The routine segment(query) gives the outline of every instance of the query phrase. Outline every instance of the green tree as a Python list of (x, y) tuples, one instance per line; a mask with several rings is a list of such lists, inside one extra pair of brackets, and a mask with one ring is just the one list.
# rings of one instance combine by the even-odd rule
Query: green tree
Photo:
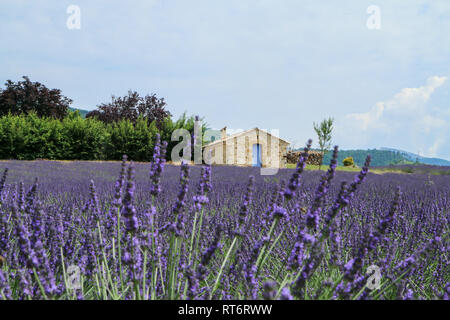
[(333, 129), (333, 125), (334, 119), (330, 117), (331, 118), (325, 119), (319, 124), (314, 123), (313, 125), (316, 133), (318, 137), (318, 141), (320, 152), (321, 150), (322, 156), (319, 165), (319, 171), (323, 162), (323, 158), (330, 148), (331, 146), (331, 134)]

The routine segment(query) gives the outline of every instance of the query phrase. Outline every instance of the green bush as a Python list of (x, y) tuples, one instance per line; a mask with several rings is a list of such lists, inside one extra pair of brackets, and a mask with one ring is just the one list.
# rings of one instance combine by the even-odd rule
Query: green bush
[(108, 133), (104, 124), (97, 120), (93, 119), (84, 119), (77, 113), (72, 113), (62, 121), (63, 149), (62, 153), (65, 160), (99, 160), (106, 159), (104, 150), (108, 137)]
[(120, 160), (123, 154), (127, 154), (129, 158), (135, 161), (148, 161), (151, 159), (153, 152), (153, 146), (156, 134), (158, 133), (156, 126), (153, 122), (149, 125), (144, 118), (139, 118), (134, 127), (130, 120), (123, 120), (107, 125), (109, 137), (106, 148), (106, 158), (112, 160)]
[(135, 124), (128, 120), (123, 120), (110, 124), (106, 124), (94, 118), (84, 118), (77, 112), (71, 112), (62, 120), (51, 118), (39, 117), (33, 112), (28, 114), (16, 115), (9, 114), (0, 118), (0, 159), (32, 160), (37, 159), (62, 160), (121, 160), (123, 154), (127, 154), (130, 160), (137, 161), (151, 161), (155, 137), (159, 131), (163, 140), (169, 141), (167, 156), (169, 159), (171, 150), (178, 142), (169, 140), (174, 129), (185, 128), (192, 134), (194, 130), (194, 117), (188, 118), (183, 114), (175, 123), (171, 118), (166, 119), (160, 131), (156, 127), (155, 122), (150, 123), (142, 117), (138, 118)]
[(107, 137), (107, 132), (105, 127), (101, 122), (90, 119), (86, 120), (76, 113), (71, 113), (61, 121), (57, 119), (49, 118), (40, 118), (34, 112), (27, 115), (9, 115), (0, 118), (0, 159), (7, 159), (29, 160), (40, 159), (44, 159), (57, 160), (61, 159), (72, 160), (94, 160), (104, 158), (104, 144)]
[(352, 166), (354, 166), (354, 161), (352, 157), (348, 157), (343, 160), (343, 165), (347, 167)]

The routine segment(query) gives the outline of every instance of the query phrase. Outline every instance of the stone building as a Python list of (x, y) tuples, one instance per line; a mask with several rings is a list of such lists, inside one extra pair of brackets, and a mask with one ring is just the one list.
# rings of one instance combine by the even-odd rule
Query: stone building
[(221, 130), (221, 138), (206, 145), (203, 150), (204, 158), (207, 163), (218, 164), (265, 167), (272, 168), (286, 168), (286, 158), (287, 148), (290, 143), (263, 130), (255, 128), (227, 136), (226, 127)]

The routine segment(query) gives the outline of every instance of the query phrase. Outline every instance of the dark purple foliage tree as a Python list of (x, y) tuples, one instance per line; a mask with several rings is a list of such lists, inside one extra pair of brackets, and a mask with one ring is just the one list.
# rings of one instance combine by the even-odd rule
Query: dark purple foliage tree
[(72, 100), (62, 95), (60, 89), (49, 89), (44, 85), (38, 82), (32, 82), (27, 76), (23, 76), (24, 81), (19, 81), (16, 83), (10, 80), (5, 83), (5, 89), (0, 89), (0, 116), (6, 115), (9, 113), (16, 115), (24, 113), (36, 112), (39, 117), (51, 117), (61, 119), (67, 115)]
[(134, 124), (140, 116), (148, 120), (148, 122), (156, 121), (156, 126), (160, 129), (165, 119), (171, 116), (170, 112), (165, 109), (166, 104), (163, 98), (157, 98), (155, 94), (149, 95), (142, 97), (135, 91), (129, 91), (127, 96), (119, 97), (112, 96), (112, 101), (108, 103), (104, 103), (98, 106), (98, 109), (90, 112), (86, 115), (87, 118), (92, 117), (96, 117), (97, 119), (106, 123), (111, 123), (119, 121), (123, 119), (128, 119)]

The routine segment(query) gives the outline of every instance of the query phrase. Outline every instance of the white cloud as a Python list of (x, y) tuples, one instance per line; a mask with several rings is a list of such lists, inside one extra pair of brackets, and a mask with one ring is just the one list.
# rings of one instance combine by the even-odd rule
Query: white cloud
[(386, 101), (377, 102), (368, 112), (347, 114), (346, 118), (350, 121), (354, 121), (354, 124), (358, 125), (362, 130), (366, 130), (370, 128), (379, 128), (386, 127), (386, 117), (393, 116), (400, 116), (408, 118), (412, 118), (425, 117), (424, 124), (431, 124), (442, 123), (431, 115), (424, 115), (426, 102), (428, 101), (431, 95), (436, 89), (444, 84), (448, 77), (433, 76), (428, 79), (426, 85), (416, 88), (404, 88), (391, 99)]
[(439, 87), (443, 86), (448, 78), (444, 76), (434, 76), (428, 78), (425, 85), (414, 88), (404, 88), (389, 100), (377, 102), (371, 109), (365, 112), (348, 114), (338, 121), (337, 134), (339, 138), (357, 147), (371, 145), (377, 147), (385, 146), (390, 147), (405, 148), (413, 152), (420, 152), (426, 156), (435, 156), (446, 147), (450, 133), (450, 115), (447, 108), (430, 108), (429, 102), (432, 95)]
[(352, 113), (347, 115), (346, 118), (350, 121), (354, 121), (355, 124), (359, 125), (362, 130), (366, 130), (371, 127), (375, 127), (378, 124), (379, 120), (383, 115), (385, 108), (385, 102), (379, 102), (374, 105), (370, 111), (363, 113)]

